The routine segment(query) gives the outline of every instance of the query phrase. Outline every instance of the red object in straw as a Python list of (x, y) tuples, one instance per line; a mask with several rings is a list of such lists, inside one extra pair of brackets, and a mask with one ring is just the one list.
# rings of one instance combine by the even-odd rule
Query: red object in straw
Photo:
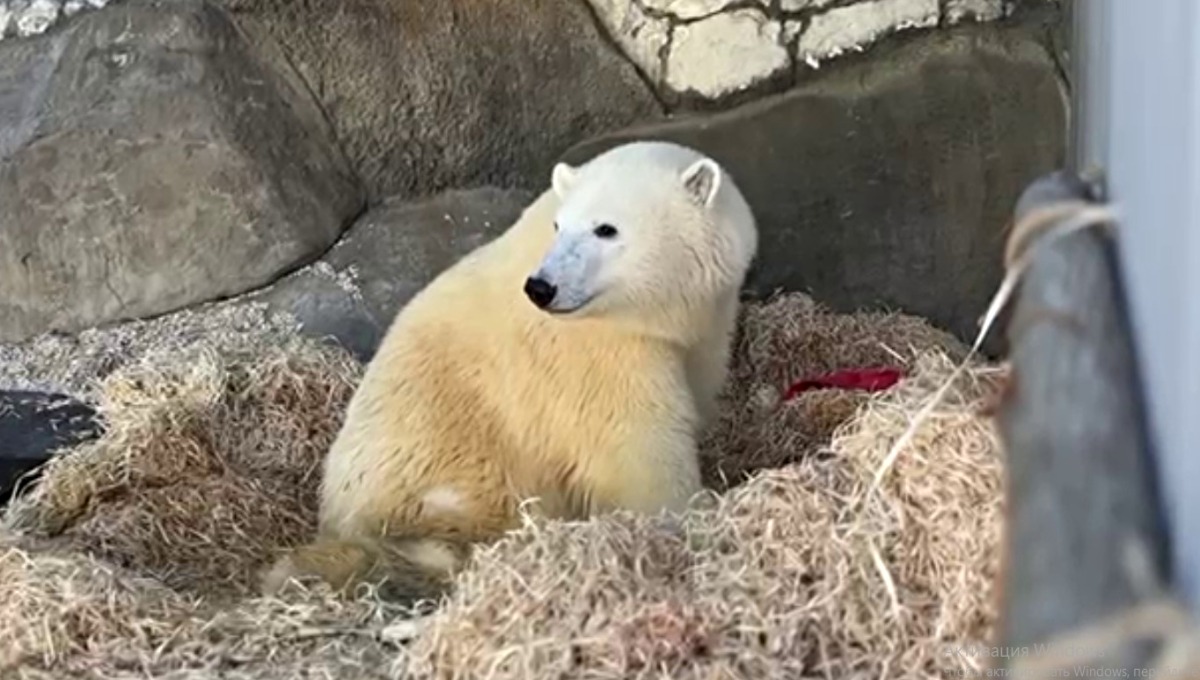
[(804, 379), (792, 384), (785, 393), (783, 400), (787, 401), (804, 392), (821, 389), (839, 389), (873, 391), (882, 391), (895, 385), (903, 376), (903, 371), (895, 368), (868, 368), (870, 369), (844, 370)]

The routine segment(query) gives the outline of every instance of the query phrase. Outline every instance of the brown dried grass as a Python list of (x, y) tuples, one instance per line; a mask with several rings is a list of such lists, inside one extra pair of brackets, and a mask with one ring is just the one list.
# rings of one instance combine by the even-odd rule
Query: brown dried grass
[[(240, 353), (207, 352), (127, 366), (107, 378), (100, 392), (108, 433), (50, 465), (40, 486), (6, 512), (0, 558), (0, 676), (27, 678), (344, 678), (936, 677), (967, 661), (939, 651), (983, 640), (994, 620), (988, 592), (996, 568), (1001, 494), (997, 443), (990, 422), (976, 413), (994, 386), (994, 373), (982, 365), (966, 373), (871, 496), (866, 491), (887, 450), (964, 351), (961, 345), (917, 320), (898, 315), (831, 315), (797, 294), (747, 308), (724, 418), (704, 444), (705, 468), (714, 491), (678, 520), (620, 514), (579, 523), (535, 522), (494, 545), (482, 547), (444, 608), (417, 622), (367, 593), (355, 600), (338, 600), (319, 589), (270, 600), (253, 596), (253, 574), (275, 549), (306, 539), (314, 526), (318, 467), (360, 370), (344, 353), (302, 341)], [(884, 363), (905, 365), (912, 376), (885, 394), (814, 392), (780, 405), (781, 389), (805, 373)]]
[(984, 643), (994, 619), (989, 590), (998, 565), (1001, 477), (994, 430), (975, 413), (994, 381), (982, 370), (968, 374), (891, 470), (877, 496), (866, 493), (876, 470), (921, 403), (954, 369), (944, 354), (930, 353), (917, 359), (914, 376), (889, 393), (865, 403), (856, 416), (838, 428), (824, 455), (810, 455), (784, 468), (764, 471), (674, 523), (631, 515), (613, 516), (602, 522), (533, 523), (512, 538), (478, 551), (474, 568), (461, 578), (448, 606), (435, 614), (409, 654), (416, 677), (741, 678), (823, 677), (842, 678), (941, 678), (970, 660), (944, 654), (950, 647)]
[(782, 403), (787, 387), (802, 378), (841, 369), (887, 366), (911, 369), (923, 353), (940, 352), (956, 362), (965, 357), (968, 349), (952, 336), (913, 316), (881, 312), (832, 314), (803, 294), (780, 295), (762, 304), (744, 306), (727, 389), (722, 401), (722, 418), (702, 446), (707, 486), (720, 489), (742, 482), (758, 469), (787, 465), (828, 444), (835, 428), (848, 420), (871, 395), (855, 391), (810, 391)]

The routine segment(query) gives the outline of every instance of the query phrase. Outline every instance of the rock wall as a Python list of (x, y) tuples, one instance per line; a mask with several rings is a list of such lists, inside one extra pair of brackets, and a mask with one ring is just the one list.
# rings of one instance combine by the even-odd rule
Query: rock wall
[(580, 139), (658, 116), (659, 106), (629, 63), (609, 47), (582, 0), (356, 0), (309, 0), (302, 2), (271, 0), (223, 0), (242, 26), (263, 42), (276, 41), (326, 110), (343, 147), (374, 200), (397, 196), (415, 198), (453, 188), (485, 185), (534, 186), (541, 184), (556, 156)]
[(1064, 90), (1053, 58), (1041, 41), (1041, 22), (1028, 20), (988, 26), (962, 25), (880, 48), (877, 59), (848, 64), (781, 94), (723, 112), (643, 125), (587, 141), (566, 154), (575, 163), (617, 144), (640, 139), (666, 139), (704, 150), (731, 172), (753, 207), (760, 226), (760, 254), (745, 287), (750, 296), (762, 298), (777, 290), (802, 290), (840, 311), (880, 306), (916, 313), (964, 338), (970, 338), (1003, 272), (998, 250), (1015, 198), (1037, 173), (1059, 167), (1065, 152)]
[(82, 12), (105, 7), (111, 0), (0, 0), (0, 40), (7, 38), (29, 37), (44, 33), (56, 25)]
[(606, 29), (657, 90), (660, 96), (671, 102), (691, 100), (711, 101), (762, 88), (780, 89), (805, 78), (824, 63), (846, 53), (862, 51), (885, 36), (908, 29), (951, 26), (965, 20), (991, 21), (1011, 14), (1015, 6), (1014, 0), (752, 0), (589, 0)]
[(718, 157), (751, 196), (766, 246), (746, 291), (756, 296), (798, 287), (840, 308), (884, 305), (921, 313), (966, 336), (998, 274), (1001, 231), (1022, 184), (1061, 162), (1067, 120), (1059, 0), (9, 0), (0, 0), (0, 247), (0, 343), (222, 304), (264, 303), (368, 357), (396, 309), (448, 263), (507, 225), (561, 157), (578, 162), (621, 139), (674, 138)]
[(261, 286), (330, 247), (365, 204), (361, 186), (336, 143), (323, 114), (301, 81), (268, 52), (248, 43), (226, 13), (202, 0), (173, 0), (169, 2), (125, 2), (82, 16), (61, 31), (0, 46), (0, 231), (0, 339), (26, 337), (48, 330), (71, 332), (118, 319), (151, 316)]

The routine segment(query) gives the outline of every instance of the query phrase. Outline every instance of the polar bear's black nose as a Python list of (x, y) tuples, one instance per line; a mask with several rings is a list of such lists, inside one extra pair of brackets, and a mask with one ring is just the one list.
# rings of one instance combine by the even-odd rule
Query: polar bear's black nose
[(535, 305), (539, 308), (545, 308), (552, 302), (557, 292), (557, 288), (543, 279), (535, 277), (531, 277), (526, 280), (524, 287), (524, 292)]

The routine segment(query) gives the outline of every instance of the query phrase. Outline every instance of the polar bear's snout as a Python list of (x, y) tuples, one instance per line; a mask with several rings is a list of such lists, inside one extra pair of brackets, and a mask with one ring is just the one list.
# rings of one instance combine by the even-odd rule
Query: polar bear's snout
[(537, 267), (526, 280), (524, 291), (527, 297), (540, 309), (551, 314), (564, 315), (577, 312), (590, 302), (599, 292), (598, 287), (601, 271), (609, 254), (597, 247), (598, 241), (589, 230), (584, 232), (564, 226)]
[(526, 279), (524, 287), (524, 292), (533, 303), (536, 306), (540, 309), (544, 309), (548, 307), (554, 299), (557, 293), (557, 287), (542, 278), (536, 276), (532, 276)]

